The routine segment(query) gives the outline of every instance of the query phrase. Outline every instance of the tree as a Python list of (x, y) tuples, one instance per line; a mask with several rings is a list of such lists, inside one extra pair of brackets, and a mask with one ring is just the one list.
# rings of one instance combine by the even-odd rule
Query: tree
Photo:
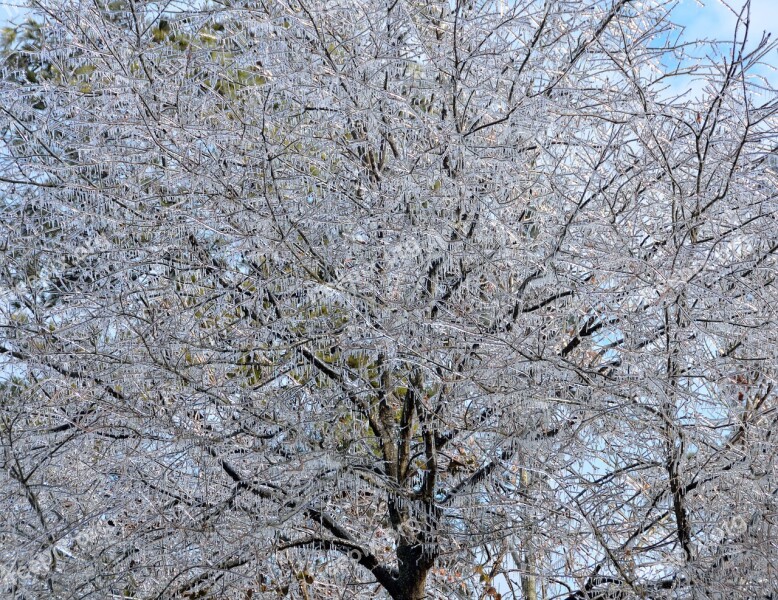
[(757, 70), (773, 47), (766, 35), (753, 44), (747, 5), (729, 43), (681, 42), (668, 16), (673, 4), (658, 0), (437, 1), (285, 0), (169, 4), (132, 0), (89, 3), (37, 1), (31, 22), (6, 32), (0, 125), (3, 131), (0, 294), (2, 374), (2, 552), (4, 593), (18, 597), (267, 598), (775, 598), (776, 396), (776, 95)]

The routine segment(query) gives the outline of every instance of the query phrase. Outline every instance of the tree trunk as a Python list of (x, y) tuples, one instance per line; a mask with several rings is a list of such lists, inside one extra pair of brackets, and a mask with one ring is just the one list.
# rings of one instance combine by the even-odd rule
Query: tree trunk
[(412, 544), (401, 543), (397, 549), (399, 573), (396, 590), (390, 591), (393, 600), (423, 600), (426, 596), (426, 581), (427, 575), (435, 560), (434, 555), (425, 552), (419, 544), (416, 542)]
[[(535, 555), (532, 542), (532, 532), (531, 530), (526, 534), (522, 544), (522, 562), (521, 566), (522, 570), (521, 580), (523, 596), (525, 600), (537, 600), (537, 590), (535, 573), (536, 569), (536, 564)], [(521, 469), (520, 477), (523, 489), (528, 492), (531, 480), (529, 471), (526, 469)]]

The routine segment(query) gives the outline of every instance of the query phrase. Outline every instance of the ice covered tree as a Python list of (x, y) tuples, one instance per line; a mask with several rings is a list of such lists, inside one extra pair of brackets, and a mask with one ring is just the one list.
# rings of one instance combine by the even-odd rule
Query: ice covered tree
[(746, 5), (730, 41), (693, 44), (680, 37), (665, 0), (245, 0), (221, 2), (73, 1), (35, 1), (29, 23), (5, 30), (0, 89), (0, 379), (0, 556), (3, 596), (26, 598), (529, 598), (776, 598), (776, 509), (776, 249), (776, 93), (757, 73), (774, 48), (750, 23)]

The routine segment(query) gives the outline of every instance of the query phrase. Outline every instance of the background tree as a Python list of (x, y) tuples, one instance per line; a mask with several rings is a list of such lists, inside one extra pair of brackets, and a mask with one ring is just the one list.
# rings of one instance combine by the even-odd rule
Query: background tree
[[(775, 501), (776, 253), (776, 93), (753, 74), (772, 47), (766, 37), (751, 43), (747, 6), (730, 43), (693, 46), (678, 43), (668, 16), (672, 3), (649, 0), (484, 2), (320, 0), (196, 4), (37, 2), (34, 20), (6, 34), (0, 125), (3, 131), (0, 350), (5, 360), (1, 420), (4, 593), (20, 597), (293, 598), (775, 598)], [(702, 91), (674, 96), (677, 80)]]

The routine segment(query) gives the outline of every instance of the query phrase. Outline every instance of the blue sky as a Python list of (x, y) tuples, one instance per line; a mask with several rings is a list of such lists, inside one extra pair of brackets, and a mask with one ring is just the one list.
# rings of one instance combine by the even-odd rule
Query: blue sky
[(20, 12), (17, 7), (20, 3), (13, 0), (0, 0), (0, 22), (4, 23), (11, 18), (15, 16)]
[[(734, 11), (739, 10), (744, 4), (743, 0), (705, 0), (701, 3), (694, 0), (683, 0), (676, 10), (677, 22), (684, 25), (690, 38), (697, 37), (726, 37), (730, 35), (736, 22)], [(762, 31), (772, 32), (774, 36), (778, 34), (778, 2), (774, 0), (751, 0), (752, 38)], [(774, 56), (773, 64), (778, 64), (778, 57)]]
[[(685, 27), (684, 38), (689, 39), (707, 39), (731, 40), (737, 19), (735, 14), (744, 6), (744, 0), (704, 0), (704, 3), (696, 0), (682, 0), (675, 12), (675, 21)], [(749, 38), (752, 47), (762, 36), (764, 32), (771, 34), (771, 39), (778, 37), (778, 0), (751, 0), (751, 27)], [(774, 84), (778, 86), (778, 50), (773, 50), (764, 60), (768, 65), (760, 72)]]

